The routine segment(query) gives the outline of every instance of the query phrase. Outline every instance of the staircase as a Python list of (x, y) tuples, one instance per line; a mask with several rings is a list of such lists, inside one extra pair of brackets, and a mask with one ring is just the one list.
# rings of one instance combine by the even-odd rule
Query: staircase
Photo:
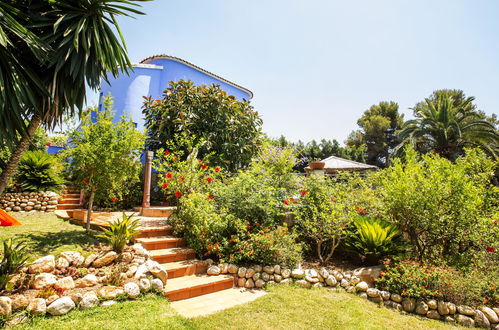
[[(227, 275), (209, 276), (206, 274), (207, 266), (205, 262), (200, 260), (195, 259), (196, 255), (195, 250), (185, 247), (185, 239), (172, 236), (173, 227), (169, 225), (164, 225), (158, 226), (157, 223), (155, 227), (141, 227), (141, 233), (135, 238), (135, 242), (140, 243), (150, 252), (152, 259), (160, 263), (168, 273), (168, 278), (164, 294), (170, 301), (175, 301), (194, 297), (227, 289), (232, 288), (234, 284), (234, 277)], [(171, 215), (172, 210), (167, 210), (164, 208), (154, 214), (161, 214), (163, 217)]]
[(74, 188), (70, 187), (68, 187), (63, 191), (61, 199), (60, 199), (56, 209), (59, 210), (67, 210), (82, 209), (83, 205), (81, 204), (80, 193), (79, 191)]

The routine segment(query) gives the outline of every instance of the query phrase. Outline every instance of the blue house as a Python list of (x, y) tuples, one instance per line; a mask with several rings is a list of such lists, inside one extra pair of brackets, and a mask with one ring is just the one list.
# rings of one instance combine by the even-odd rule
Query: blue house
[(106, 96), (110, 93), (113, 98), (116, 115), (117, 119), (126, 114), (131, 116), (138, 129), (143, 129), (144, 125), (141, 108), (143, 103), (143, 96), (151, 96), (154, 98), (161, 98), (163, 90), (167, 88), (170, 81), (187, 80), (191, 80), (197, 85), (204, 85), (214, 84), (219, 85), (224, 91), (240, 100), (250, 100), (253, 96), (251, 91), (239, 85), (221, 77), (182, 59), (167, 55), (154, 55), (143, 60), (138, 64), (133, 65), (135, 71), (130, 73), (130, 75), (121, 75), (116, 78), (111, 77), (108, 83), (104, 81), (101, 85), (99, 99), (99, 111), (103, 106), (102, 98)]

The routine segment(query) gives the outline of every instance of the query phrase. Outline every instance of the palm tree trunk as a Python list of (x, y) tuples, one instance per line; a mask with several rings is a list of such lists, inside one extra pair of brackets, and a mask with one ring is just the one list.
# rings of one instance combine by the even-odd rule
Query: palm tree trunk
[(32, 138), (36, 130), (41, 124), (41, 118), (37, 113), (32, 117), (28, 126), (27, 131), (25, 135), (21, 137), (21, 139), (12, 153), (10, 158), (4, 170), (0, 176), (0, 195), (3, 193), (10, 179), (15, 173), (16, 170), (23, 155), (28, 148), (30, 144)]

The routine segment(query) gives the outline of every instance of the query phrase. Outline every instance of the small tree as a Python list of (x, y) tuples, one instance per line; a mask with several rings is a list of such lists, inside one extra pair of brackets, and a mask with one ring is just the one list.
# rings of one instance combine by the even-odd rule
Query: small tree
[[(300, 201), (302, 205), (295, 208), (296, 221), (301, 234), (312, 241), (315, 245), (317, 256), (322, 263), (327, 263), (340, 243), (347, 235), (346, 228), (352, 218), (349, 203), (342, 198), (342, 189), (335, 189), (328, 178), (310, 176), (304, 180), (302, 188)], [(359, 206), (357, 212), (365, 212)], [(289, 204), (288, 200), (284, 203)]]
[(109, 97), (104, 100), (105, 109), (97, 113), (96, 122), (92, 122), (91, 113), (86, 113), (83, 117), (81, 127), (70, 132), (71, 147), (64, 152), (69, 162), (69, 167), (76, 185), (86, 190), (88, 194), (88, 207), (86, 228), (89, 232), (92, 208), (94, 201), (109, 199), (116, 201), (120, 199), (122, 194), (121, 186), (138, 181), (141, 167), (139, 159), (144, 143), (145, 135), (137, 130), (132, 121), (124, 116), (118, 122), (113, 123), (114, 114), (112, 110), (112, 101)]
[(165, 147), (165, 142), (174, 139), (176, 134), (184, 133), (188, 136), (196, 137), (195, 143), (201, 140), (205, 141), (199, 150), (199, 157), (204, 158), (209, 154), (213, 155), (212, 161), (226, 169), (233, 171), (246, 167), (258, 150), (262, 121), (258, 114), (247, 100), (239, 101), (216, 85), (204, 86), (195, 86), (192, 81), (181, 81), (171, 82), (169, 87), (163, 92), (162, 99), (147, 98), (144, 104), (143, 111), (149, 133), (147, 141), (148, 150), (155, 150)]

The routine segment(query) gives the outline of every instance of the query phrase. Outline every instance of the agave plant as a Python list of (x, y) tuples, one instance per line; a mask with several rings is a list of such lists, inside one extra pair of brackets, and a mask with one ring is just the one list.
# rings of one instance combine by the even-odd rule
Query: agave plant
[(62, 184), (63, 184), (63, 180), (59, 173), (62, 167), (56, 158), (42, 151), (29, 151), (24, 154), (19, 167), (17, 180), (24, 191), (33, 191), (37, 192), (44, 191), (59, 191)]
[(115, 252), (121, 253), (126, 245), (129, 241), (141, 232), (137, 230), (139, 227), (139, 219), (133, 219), (134, 214), (128, 215), (123, 211), (122, 219), (110, 223), (109, 229), (103, 229), (103, 233), (96, 236), (106, 239), (110, 244), (112, 248)]
[(393, 257), (402, 254), (406, 249), (400, 230), (394, 225), (386, 222), (380, 219), (364, 216), (358, 216), (353, 222), (354, 230), (345, 241), (347, 249), (359, 255), (363, 261), (371, 264), (376, 263), (381, 259), (389, 257)]
[(25, 242), (19, 242), (15, 243), (13, 239), (8, 239), (3, 242), (3, 254), (2, 258), (0, 262), (0, 291), (4, 289), (12, 274), (16, 273), (20, 268), (24, 266), (28, 257), (24, 255), (24, 251), (27, 246)]

